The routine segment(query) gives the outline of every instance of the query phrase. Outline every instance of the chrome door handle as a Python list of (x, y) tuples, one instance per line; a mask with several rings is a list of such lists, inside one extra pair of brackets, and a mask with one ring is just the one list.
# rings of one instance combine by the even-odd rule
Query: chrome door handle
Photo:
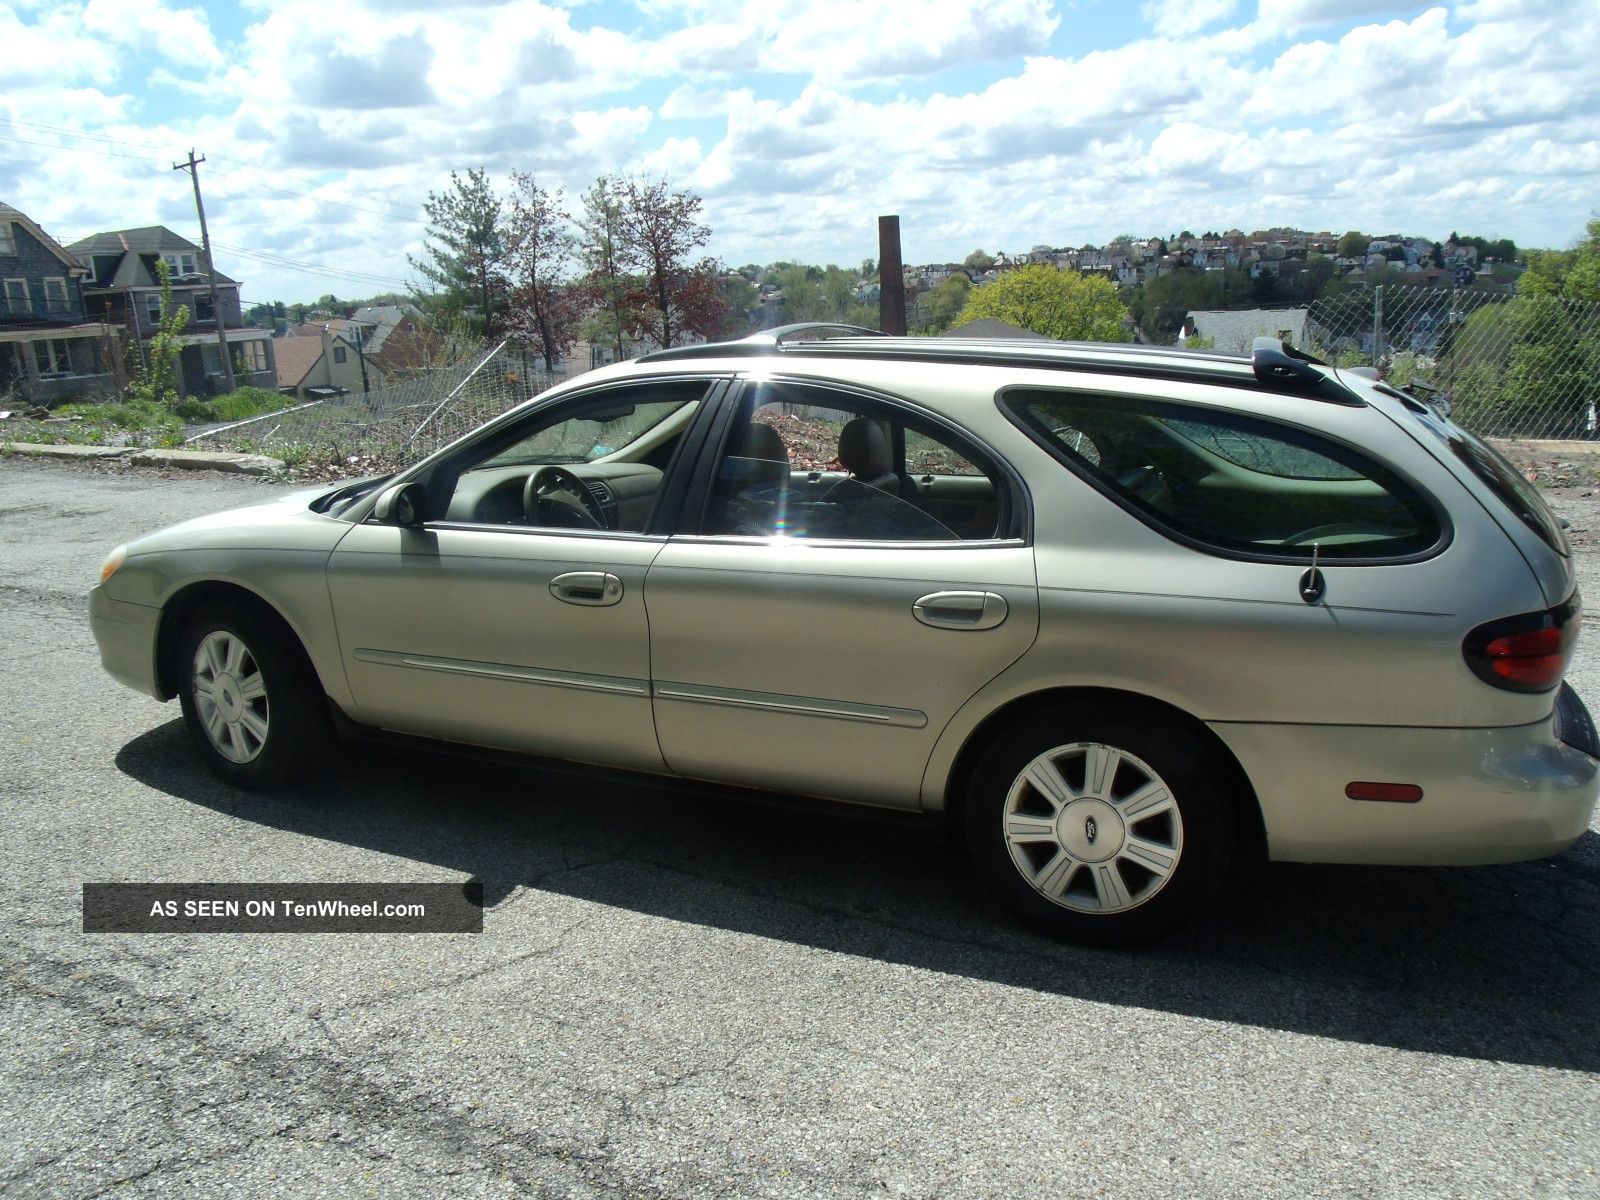
[(623, 582), (611, 573), (589, 571), (564, 573), (552, 579), (549, 586), (551, 592), (557, 599), (570, 604), (590, 606), (607, 606), (617, 604), (623, 596)]
[(994, 593), (981, 591), (947, 591), (929, 594), (918, 599), (913, 606), (913, 614), (921, 623), (938, 628), (982, 630), (996, 627), (1007, 618), (1009, 610), (1004, 598)]

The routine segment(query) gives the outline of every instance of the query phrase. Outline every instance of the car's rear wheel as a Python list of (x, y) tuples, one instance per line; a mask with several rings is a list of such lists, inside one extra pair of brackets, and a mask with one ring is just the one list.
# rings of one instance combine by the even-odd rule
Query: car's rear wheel
[(323, 761), (334, 738), (322, 690), (293, 637), (283, 626), (239, 605), (223, 603), (202, 608), (186, 624), (178, 650), (182, 673), (180, 700), (189, 734), (209, 767), (227, 782), (246, 788), (268, 787), (298, 778)]
[(1199, 731), (1176, 719), (1135, 708), (1070, 701), (1040, 710), (1010, 729), (987, 749), (974, 772), (965, 810), (968, 847), (982, 874), (1005, 902), (1029, 922), (1057, 936), (1088, 944), (1119, 945), (1147, 941), (1166, 933), (1193, 915), (1215, 892), (1231, 854), (1232, 824), (1225, 771)]

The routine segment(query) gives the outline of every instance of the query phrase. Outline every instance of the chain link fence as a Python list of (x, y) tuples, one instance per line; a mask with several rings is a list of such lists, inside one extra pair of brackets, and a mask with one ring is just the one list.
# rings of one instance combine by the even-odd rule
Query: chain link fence
[[(1556, 298), (1508, 296), (1474, 288), (1390, 287), (1337, 292), (1299, 310), (1284, 310), (1291, 339), (1308, 352), (1341, 366), (1375, 366), (1397, 387), (1420, 380), (1444, 391), (1453, 401), (1455, 419), (1482, 435), (1503, 438), (1600, 438), (1600, 305)], [(339, 474), (389, 471), (415, 461), (558, 382), (535, 356), (504, 343), (476, 348), (453, 365), (418, 371), (413, 377), (372, 393), (330, 397), (240, 423), (193, 432), (190, 447), (257, 452)]]
[(538, 358), (506, 343), (475, 348), (453, 365), (417, 371), (412, 377), (378, 390), (316, 399), (241, 422), (196, 431), (185, 441), (188, 448), (259, 453), (329, 472), (348, 474), (391, 471), (422, 458), (561, 380), (545, 371)]
[(1454, 419), (1481, 435), (1505, 438), (1596, 439), (1600, 384), (1600, 304), (1545, 297), (1508, 296), (1471, 288), (1382, 287), (1321, 297), (1307, 309), (1301, 348), (1340, 366), (1376, 366), (1390, 382), (1402, 387), (1418, 379), (1442, 390), (1452, 400)]

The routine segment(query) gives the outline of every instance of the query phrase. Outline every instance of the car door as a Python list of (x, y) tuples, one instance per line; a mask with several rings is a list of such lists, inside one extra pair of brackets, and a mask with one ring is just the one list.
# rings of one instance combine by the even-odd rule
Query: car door
[(707, 381), (663, 380), (588, 391), (497, 426), (413, 476), (424, 511), (412, 525), (371, 518), (353, 527), (330, 556), (328, 582), (357, 720), (400, 732), (638, 769), (662, 770), (650, 703), (648, 626), (644, 604), (644, 575), (667, 539), (646, 529), (646, 514), (665, 483), (677, 448), (694, 428)]
[[(646, 575), (657, 735), (667, 765), (686, 776), (914, 808), (933, 744), (954, 711), (1027, 649), (1037, 633), (1037, 592), (1021, 487), (993, 457), (930, 415), (890, 399), (778, 379), (746, 385), (724, 438), (705, 452), (707, 485), (701, 514), (657, 554)], [(989, 525), (955, 532), (919, 505), (902, 460), (880, 461), (910, 431), (980, 470), (969, 501), (990, 511)], [(875, 447), (865, 459), (836, 453), (840, 440)], [(877, 426), (871, 438), (859, 437), (861, 420)], [(846, 480), (841, 457), (858, 464)]]

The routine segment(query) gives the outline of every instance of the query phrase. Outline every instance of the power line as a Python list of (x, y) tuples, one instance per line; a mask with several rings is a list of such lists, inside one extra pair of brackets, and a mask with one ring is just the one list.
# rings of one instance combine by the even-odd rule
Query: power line
[(306, 273), (356, 282), (396, 286), (409, 289), (411, 281), (381, 274), (330, 267), (323, 264), (312, 263), (272, 253), (216, 242), (216, 246), (233, 254), (271, 266), (298, 270)]

